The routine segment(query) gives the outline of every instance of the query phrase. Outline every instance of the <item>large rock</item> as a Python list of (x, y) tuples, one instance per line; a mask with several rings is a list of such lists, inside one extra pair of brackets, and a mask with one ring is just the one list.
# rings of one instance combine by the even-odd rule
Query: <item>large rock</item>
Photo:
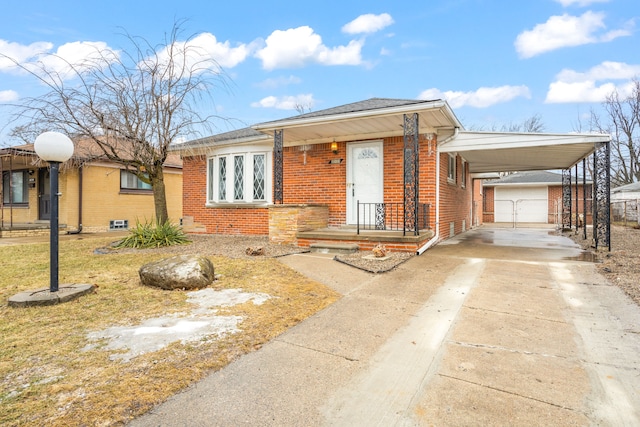
[(195, 289), (207, 287), (214, 281), (214, 266), (208, 258), (202, 256), (188, 255), (180, 255), (145, 264), (139, 269), (139, 273), (142, 284), (148, 286), (156, 287), (169, 290), (176, 289)]

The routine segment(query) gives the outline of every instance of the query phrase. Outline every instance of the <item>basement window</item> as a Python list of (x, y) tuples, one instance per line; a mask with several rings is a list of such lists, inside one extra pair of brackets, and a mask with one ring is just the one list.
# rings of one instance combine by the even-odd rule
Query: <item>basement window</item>
[(127, 230), (128, 228), (128, 220), (110, 220), (109, 225), (109, 230), (112, 231), (123, 230)]

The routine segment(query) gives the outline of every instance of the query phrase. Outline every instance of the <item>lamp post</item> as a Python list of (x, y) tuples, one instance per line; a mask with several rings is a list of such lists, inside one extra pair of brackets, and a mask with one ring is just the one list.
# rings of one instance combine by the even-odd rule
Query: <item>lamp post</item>
[(34, 144), (34, 148), (38, 156), (49, 163), (50, 167), (50, 194), (51, 198), (50, 221), (50, 286), (49, 291), (52, 293), (58, 292), (58, 281), (59, 223), (59, 210), (58, 175), (60, 164), (68, 160), (72, 156), (74, 149), (73, 143), (66, 135), (56, 132), (44, 132), (37, 137)]

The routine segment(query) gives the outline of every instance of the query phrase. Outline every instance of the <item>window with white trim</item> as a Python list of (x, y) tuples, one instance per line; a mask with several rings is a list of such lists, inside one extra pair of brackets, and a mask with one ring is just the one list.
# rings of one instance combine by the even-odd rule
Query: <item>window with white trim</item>
[(28, 184), (29, 170), (19, 170), (17, 171), (5, 171), (2, 175), (2, 184), (3, 204), (22, 204), (27, 205), (29, 200)]
[(448, 163), (447, 176), (448, 182), (453, 183), (457, 182), (456, 181), (456, 155), (454, 154), (449, 154), (448, 157)]
[(120, 170), (120, 190), (151, 190), (152, 188), (151, 184), (146, 183), (140, 180), (133, 172), (126, 170)]
[(207, 199), (208, 203), (252, 203), (269, 202), (271, 195), (269, 180), (269, 165), (270, 157), (268, 152), (250, 152), (246, 153), (234, 153), (209, 157), (207, 169), (208, 174)]
[(463, 160), (462, 159), (461, 168), (461, 186), (464, 188), (466, 188), (467, 175), (467, 162)]

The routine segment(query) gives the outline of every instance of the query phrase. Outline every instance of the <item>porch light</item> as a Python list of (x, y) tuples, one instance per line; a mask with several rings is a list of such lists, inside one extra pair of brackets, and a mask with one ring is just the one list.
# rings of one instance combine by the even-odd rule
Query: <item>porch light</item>
[(58, 175), (60, 163), (64, 162), (71, 158), (74, 148), (72, 141), (66, 135), (56, 132), (44, 132), (37, 137), (34, 144), (34, 148), (38, 156), (49, 163), (50, 167), (50, 184), (51, 206), (50, 233), (50, 293), (58, 292), (58, 260), (59, 226), (58, 199), (60, 195), (58, 192)]
[(331, 150), (333, 153), (334, 154), (338, 154), (338, 146), (336, 142), (334, 140), (331, 144)]

